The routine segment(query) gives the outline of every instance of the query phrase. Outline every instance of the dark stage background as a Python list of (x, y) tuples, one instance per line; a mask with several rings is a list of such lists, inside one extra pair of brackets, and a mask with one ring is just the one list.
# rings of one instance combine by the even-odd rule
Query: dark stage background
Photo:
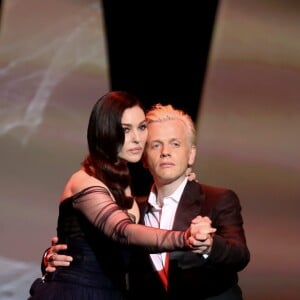
[[(197, 122), (198, 132), (198, 157), (195, 169), (199, 180), (205, 183), (233, 188), (241, 199), (248, 243), (252, 256), (250, 264), (239, 276), (246, 300), (285, 299), (300, 299), (299, 227), (300, 165), (299, 160), (300, 96), (300, 36), (299, 1), (264, 0), (226, 0), (219, 1), (211, 48), (209, 44), (216, 2), (210, 0), (210, 6), (194, 9), (188, 22), (185, 4), (167, 9), (161, 5), (159, 17), (151, 18), (154, 7), (145, 5), (137, 9), (144, 14), (143, 20), (131, 12), (120, 16), (120, 9), (112, 10), (113, 1), (79, 0), (40, 1), (36, 0), (2, 0), (0, 35), (0, 176), (1, 188), (0, 217), (0, 300), (26, 299), (31, 281), (40, 274), (39, 265), (42, 252), (49, 244), (51, 236), (55, 235), (58, 201), (67, 177), (76, 169), (86, 152), (85, 134), (89, 112), (96, 99), (112, 87), (131, 89), (141, 97), (147, 106), (152, 102), (170, 102), (189, 111)], [(148, 19), (148, 26), (141, 35), (133, 37), (133, 31)], [(105, 27), (105, 16), (118, 23), (120, 27)], [(106, 39), (105, 28), (114, 36), (108, 35), (109, 47)], [(117, 28), (121, 39), (111, 40), (116, 34)], [(107, 7), (112, 15), (103, 14)], [(176, 9), (181, 9), (181, 14), (176, 15)], [(166, 32), (159, 26), (167, 26)], [(124, 55), (115, 57), (116, 52)], [(142, 48), (149, 50), (146, 55)], [(172, 27), (172, 20), (177, 20)]]

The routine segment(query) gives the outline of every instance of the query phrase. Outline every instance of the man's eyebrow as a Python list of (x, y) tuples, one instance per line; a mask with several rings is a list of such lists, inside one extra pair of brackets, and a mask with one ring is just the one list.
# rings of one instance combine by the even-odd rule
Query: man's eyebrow
[(161, 140), (155, 139), (148, 142), (152, 143), (161, 143)]

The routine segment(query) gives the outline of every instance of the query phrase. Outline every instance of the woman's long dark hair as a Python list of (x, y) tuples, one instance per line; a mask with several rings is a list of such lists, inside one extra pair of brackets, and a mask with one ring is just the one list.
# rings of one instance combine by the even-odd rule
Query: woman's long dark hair
[(121, 122), (122, 116), (125, 110), (137, 106), (142, 107), (137, 97), (123, 91), (111, 91), (100, 98), (95, 104), (90, 115), (87, 133), (87, 137), (89, 154), (82, 164), (86, 172), (90, 175), (102, 181), (110, 190), (119, 206), (124, 209), (132, 208), (133, 198), (125, 196), (124, 189), (131, 185), (131, 179), (128, 167), (127, 162), (119, 158), (118, 154), (124, 143), (125, 137)]

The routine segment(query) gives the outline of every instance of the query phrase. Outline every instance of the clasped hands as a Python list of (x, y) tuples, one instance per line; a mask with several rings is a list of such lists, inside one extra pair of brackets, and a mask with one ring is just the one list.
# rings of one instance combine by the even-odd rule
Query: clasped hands
[(210, 218), (206, 216), (202, 217), (203, 216), (198, 216), (192, 220), (190, 227), (190, 236), (188, 239), (190, 248), (191, 248), (193, 252), (200, 254), (209, 254), (212, 246), (213, 240), (213, 235), (216, 231), (216, 229), (212, 227), (211, 226), (211, 222)]
[[(190, 234), (188, 238), (189, 246), (194, 253), (201, 254), (209, 254), (210, 252), (213, 241), (213, 235), (216, 230), (215, 228), (211, 227), (211, 220), (207, 217), (198, 216), (193, 219), (189, 228)], [(51, 241), (51, 246), (46, 253), (44, 260), (45, 267), (46, 272), (54, 272), (57, 266), (69, 266), (73, 259), (71, 256), (61, 254), (57, 254), (62, 250), (68, 249), (66, 244), (57, 244), (58, 240), (58, 237), (53, 237)]]

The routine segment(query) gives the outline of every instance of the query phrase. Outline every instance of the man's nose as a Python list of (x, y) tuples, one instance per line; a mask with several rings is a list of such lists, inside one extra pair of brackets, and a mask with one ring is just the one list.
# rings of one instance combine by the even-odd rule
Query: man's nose
[(161, 158), (169, 157), (170, 156), (170, 152), (168, 148), (169, 147), (164, 147), (163, 146), (162, 151), (160, 155)]

